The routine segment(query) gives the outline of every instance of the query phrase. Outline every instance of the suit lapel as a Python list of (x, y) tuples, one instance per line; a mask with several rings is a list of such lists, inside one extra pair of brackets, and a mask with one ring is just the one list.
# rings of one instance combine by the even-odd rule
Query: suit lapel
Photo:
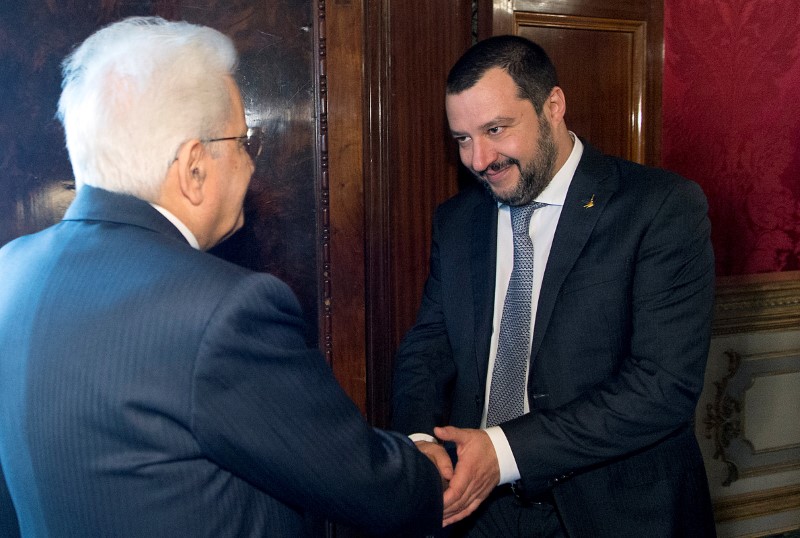
[(555, 233), (542, 284), (540, 293), (532, 342), (532, 361), (535, 360), (562, 285), (588, 240), (599, 218), (616, 188), (614, 170), (609, 159), (587, 144), (584, 144), (584, 152), (571, 182)]
[(475, 330), (474, 337), (478, 380), (484, 389), (488, 368), (487, 358), (489, 354), (492, 330), (495, 287), (495, 279), (497, 228), (497, 203), (487, 194), (481, 198), (482, 201), (473, 208), (471, 224), (472, 236), (470, 244), (470, 259), (471, 279), (474, 302)]

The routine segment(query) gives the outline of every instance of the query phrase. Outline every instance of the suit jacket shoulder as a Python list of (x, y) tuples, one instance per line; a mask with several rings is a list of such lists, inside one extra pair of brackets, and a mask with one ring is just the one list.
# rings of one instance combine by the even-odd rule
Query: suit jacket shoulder
[(15, 436), (0, 435), (2, 469), (22, 527), (36, 535), (93, 536), (305, 536), (306, 515), (324, 517), (383, 533), (406, 528), (425, 534), (441, 526), (441, 483), (434, 466), (403, 436), (371, 429), (341, 388), (318, 351), (305, 346), (299, 304), (288, 286), (274, 276), (245, 269), (191, 247), (176, 228), (145, 201), (84, 186), (62, 222), (37, 234), (20, 239), (0, 251), (5, 272), (0, 291), (0, 431), (27, 432), (24, 444)]

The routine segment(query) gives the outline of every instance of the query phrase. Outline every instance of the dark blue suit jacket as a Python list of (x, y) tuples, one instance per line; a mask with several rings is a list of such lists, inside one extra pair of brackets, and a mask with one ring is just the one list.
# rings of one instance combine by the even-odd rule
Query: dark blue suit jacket
[(301, 536), (310, 532), (312, 516), (323, 516), (378, 533), (406, 529), (412, 534), (441, 527), (441, 484), (434, 466), (402, 435), (371, 429), (338, 384), (319, 353), (304, 344), (299, 305), (289, 288), (273, 276), (252, 272), (191, 248), (173, 225), (144, 201), (84, 186), (60, 223), (42, 232), (15, 240), (0, 250), (0, 458), (23, 536), (190, 536), (194, 537)]
[[(606, 156), (587, 145), (566, 197), (543, 279), (533, 337), (528, 391), (531, 413), (502, 425), (516, 459), (525, 489), (533, 491), (552, 489), (561, 517), (571, 536), (702, 536), (714, 533), (704, 467), (691, 424), (702, 385), (709, 344), (714, 284), (714, 267), (706, 200), (699, 187), (670, 173)], [(448, 424), (470, 428), (479, 427), (484, 401), (494, 302), (497, 203), (480, 187), (461, 193), (438, 208), (434, 222), (430, 271), (417, 321), (401, 345), (395, 369), (393, 427), (403, 432), (431, 432), (435, 425)]]

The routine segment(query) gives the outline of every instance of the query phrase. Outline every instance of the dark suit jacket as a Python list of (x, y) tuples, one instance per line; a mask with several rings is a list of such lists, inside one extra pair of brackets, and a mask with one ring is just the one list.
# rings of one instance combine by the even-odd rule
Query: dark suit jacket
[[(692, 424), (708, 353), (714, 284), (714, 267), (706, 200), (699, 186), (669, 173), (606, 156), (587, 145), (567, 194), (544, 275), (533, 336), (528, 390), (531, 413), (502, 425), (516, 459), (525, 489), (535, 491), (552, 490), (569, 536), (662, 536), (714, 534), (706, 479)], [(434, 224), (430, 272), (416, 324), (403, 340), (396, 362), (392, 427), (405, 432), (431, 432), (435, 425), (449, 424), (470, 428), (479, 427), (484, 400), (494, 301), (497, 203), (480, 187), (456, 195), (437, 209)]]
[(60, 223), (38, 234), (17, 239), (0, 250), (0, 459), (24, 536), (121, 536), (296, 537), (309, 532), (310, 513), (382, 533), (401, 529), (422, 532), (441, 527), (441, 486), (436, 470), (405, 436), (371, 429), (339, 386), (319, 353), (304, 345), (299, 303), (286, 285), (273, 276), (252, 272), (191, 248), (173, 225), (149, 205), (134, 198), (84, 186)]

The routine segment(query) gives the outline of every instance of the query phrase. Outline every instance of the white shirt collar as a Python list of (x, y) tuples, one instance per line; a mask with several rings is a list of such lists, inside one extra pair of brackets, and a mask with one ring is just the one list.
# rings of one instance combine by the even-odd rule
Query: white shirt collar
[(187, 226), (168, 210), (154, 203), (150, 203), (151, 206), (158, 211), (174, 225), (181, 233), (192, 247), (198, 250), (200, 250), (199, 244), (195, 236)]

